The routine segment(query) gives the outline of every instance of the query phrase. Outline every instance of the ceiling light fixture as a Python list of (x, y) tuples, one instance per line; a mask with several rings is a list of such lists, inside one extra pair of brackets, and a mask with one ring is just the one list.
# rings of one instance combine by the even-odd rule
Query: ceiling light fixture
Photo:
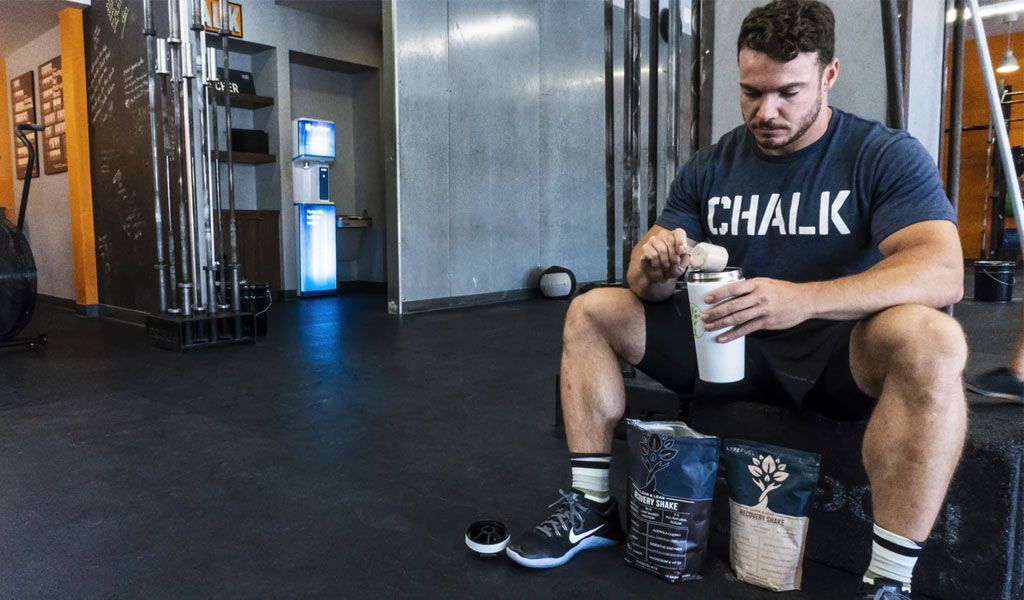
[(1018, 63), (1013, 54), (1010, 43), (1012, 32), (1012, 24), (1016, 21), (1018, 17), (1017, 13), (1008, 13), (1005, 18), (1008, 26), (1007, 41), (1007, 48), (1005, 53), (996, 70), (998, 73), (1009, 73), (1017, 71), (1019, 67)]

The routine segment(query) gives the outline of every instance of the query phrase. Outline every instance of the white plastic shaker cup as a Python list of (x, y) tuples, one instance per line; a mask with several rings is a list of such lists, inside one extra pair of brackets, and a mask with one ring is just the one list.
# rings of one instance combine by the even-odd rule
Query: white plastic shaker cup
[(731, 327), (713, 331), (705, 331), (701, 315), (716, 305), (709, 305), (704, 302), (704, 298), (715, 289), (728, 284), (743, 280), (741, 268), (728, 267), (720, 272), (689, 271), (686, 277), (686, 281), (697, 360), (699, 378), (704, 381), (714, 383), (728, 383), (742, 380), (745, 375), (745, 336), (726, 343), (716, 341), (717, 337), (733, 328)]

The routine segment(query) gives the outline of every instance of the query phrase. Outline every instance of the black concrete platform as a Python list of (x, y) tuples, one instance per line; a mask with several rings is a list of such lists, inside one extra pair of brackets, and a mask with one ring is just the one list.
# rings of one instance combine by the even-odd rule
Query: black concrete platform
[[(269, 335), (251, 346), (221, 347), (180, 355), (149, 346), (144, 328), (83, 317), (42, 305), (28, 333), (47, 330), (51, 343), (39, 352), (16, 349), (0, 355), (0, 598), (613, 598), (678, 596), (696, 599), (767, 599), (781, 596), (735, 581), (729, 573), (724, 537), (716, 535), (703, 581), (672, 585), (622, 565), (622, 547), (584, 553), (562, 568), (541, 572), (522, 569), (505, 559), (483, 560), (470, 555), (461, 542), (465, 525), (482, 518), (503, 519), (517, 531), (536, 524), (568, 480), (568, 454), (551, 418), (552, 373), (557, 369), (566, 302), (537, 300), (398, 318), (385, 314), (383, 295), (357, 295), (279, 303), (270, 310)], [(1000, 325), (988, 311), (967, 326), (975, 349), (971, 370), (995, 364), (1011, 338), (1015, 304)], [(786, 594), (786, 598), (842, 599), (856, 583), (856, 576), (809, 561), (803, 591)], [(624, 445), (616, 442), (611, 487), (622, 498)]]

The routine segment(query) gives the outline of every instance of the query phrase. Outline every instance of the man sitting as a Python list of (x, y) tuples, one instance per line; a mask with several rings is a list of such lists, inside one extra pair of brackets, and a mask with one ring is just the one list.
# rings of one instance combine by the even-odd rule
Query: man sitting
[[(613, 429), (624, 413), (625, 397), (619, 361), (624, 360), (678, 393), (743, 395), (816, 410), (835, 418), (870, 418), (863, 442), (863, 460), (871, 485), (874, 526), (873, 552), (857, 597), (894, 600), (908, 598), (914, 565), (940, 509), (965, 439), (966, 411), (961, 378), (968, 350), (959, 324), (938, 309), (962, 297), (962, 255), (953, 212), (929, 155), (913, 136), (828, 106), (828, 93), (837, 80), (840, 62), (834, 56), (834, 17), (828, 6), (813, 0), (777, 0), (750, 12), (743, 22), (737, 44), (743, 124), (695, 154), (674, 179), (664, 211), (631, 254), (627, 288), (596, 289), (573, 300), (566, 319), (561, 370), (561, 396), (572, 470), (572, 492), (558, 499), (554, 515), (516, 539), (506, 552), (517, 563), (532, 567), (558, 566), (580, 550), (617, 544), (623, 538), (616, 500), (609, 498), (608, 477)], [(721, 304), (702, 315), (709, 333), (733, 326), (718, 342), (747, 336), (746, 378), (739, 383), (714, 386), (698, 383), (688, 300), (675, 286), (689, 262), (689, 250), (698, 240), (724, 246), (748, 279), (718, 289), (704, 300)]]

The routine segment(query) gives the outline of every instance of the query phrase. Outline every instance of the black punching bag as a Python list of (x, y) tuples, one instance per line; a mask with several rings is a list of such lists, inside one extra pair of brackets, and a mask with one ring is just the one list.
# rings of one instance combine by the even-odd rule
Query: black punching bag
[(14, 224), (5, 218), (0, 218), (0, 340), (12, 337), (21, 332), (28, 323), (34, 310), (37, 285), (37, 272), (33, 256), (27, 240)]

